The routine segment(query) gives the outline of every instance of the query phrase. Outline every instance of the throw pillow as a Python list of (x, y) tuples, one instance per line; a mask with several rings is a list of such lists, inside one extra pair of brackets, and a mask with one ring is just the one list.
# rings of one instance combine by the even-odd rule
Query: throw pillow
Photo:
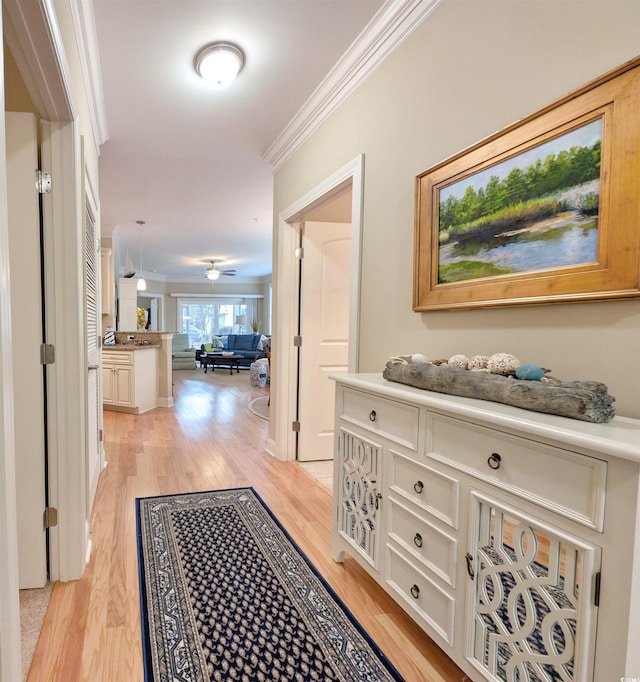
[(240, 350), (249, 351), (256, 350), (260, 335), (249, 335), (237, 335), (235, 339), (235, 350)]

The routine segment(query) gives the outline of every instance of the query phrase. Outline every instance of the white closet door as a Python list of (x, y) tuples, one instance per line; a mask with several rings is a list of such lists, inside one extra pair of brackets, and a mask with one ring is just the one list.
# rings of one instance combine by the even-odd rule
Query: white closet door
[(14, 398), (18, 539), (19, 585), (21, 589), (43, 587), (47, 580), (46, 532), (43, 527), (43, 516), (45, 508), (45, 403), (43, 369), (40, 360), (40, 345), (42, 341), (42, 305), (39, 196), (36, 189), (37, 149), (36, 119), (32, 113), (6, 113), (9, 235), (12, 342), (13, 348)]

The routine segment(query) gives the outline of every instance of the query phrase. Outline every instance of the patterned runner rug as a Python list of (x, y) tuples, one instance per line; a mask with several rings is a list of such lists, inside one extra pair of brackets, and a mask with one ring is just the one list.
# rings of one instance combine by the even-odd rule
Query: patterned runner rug
[(252, 487), (246, 488), (136, 499), (144, 667), (146, 682), (183, 681), (276, 681), (293, 680), (297, 682), (360, 681), (379, 682), (403, 679), (288, 535)]

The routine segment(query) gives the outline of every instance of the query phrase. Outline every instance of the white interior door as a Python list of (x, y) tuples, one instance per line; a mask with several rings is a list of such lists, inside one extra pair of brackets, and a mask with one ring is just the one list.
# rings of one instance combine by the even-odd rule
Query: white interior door
[(302, 461), (328, 460), (333, 458), (334, 391), (336, 386), (327, 376), (346, 372), (348, 367), (349, 345), (349, 310), (351, 243), (351, 223), (313, 222), (309, 221), (302, 226), (302, 240), (303, 254), (300, 299), (300, 331), (302, 338), (299, 365), (298, 420), (300, 424), (298, 440), (297, 458)]
[(19, 584), (20, 588), (42, 588), (47, 580), (46, 532), (43, 528), (43, 516), (45, 508), (45, 401), (43, 368), (40, 362), (40, 346), (43, 338), (39, 199), (35, 183), (37, 166), (37, 135), (36, 120), (34, 114), (6, 112), (8, 213), (9, 221), (10, 285), (12, 303), (11, 317), (13, 352), (14, 393), (13, 400), (15, 425)]

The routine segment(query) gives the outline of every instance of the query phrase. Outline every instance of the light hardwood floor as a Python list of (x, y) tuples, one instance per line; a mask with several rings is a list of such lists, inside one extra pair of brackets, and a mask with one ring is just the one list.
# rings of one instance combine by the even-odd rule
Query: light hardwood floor
[(55, 585), (29, 675), (28, 682), (139, 682), (143, 681), (134, 505), (135, 498), (170, 493), (250, 486), (254, 488), (408, 682), (457, 682), (468, 679), (350, 557), (341, 565), (331, 559), (331, 492), (299, 464), (279, 462), (264, 452), (269, 423), (252, 414), (246, 405), (266, 390), (250, 387), (246, 372), (231, 377), (223, 372), (184, 371), (174, 372), (175, 408), (160, 408), (139, 416), (110, 412), (104, 414), (105, 448), (108, 465), (100, 477), (92, 518), (93, 553), (82, 580)]

